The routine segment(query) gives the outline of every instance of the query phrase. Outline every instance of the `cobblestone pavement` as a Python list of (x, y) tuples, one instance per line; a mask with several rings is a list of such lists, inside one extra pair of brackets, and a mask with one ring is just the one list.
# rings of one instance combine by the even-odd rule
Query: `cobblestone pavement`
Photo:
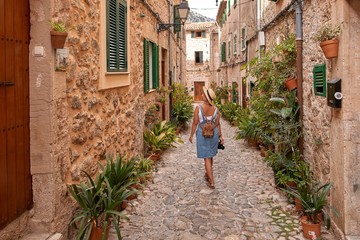
[[(209, 189), (204, 178), (204, 160), (196, 158), (196, 145), (188, 143), (189, 130), (181, 135), (185, 143), (175, 148), (167, 150), (157, 164), (157, 170), (154, 174), (154, 183), (147, 184), (142, 195), (132, 202), (132, 205), (123, 212), (129, 216), (129, 221), (124, 221), (121, 225), (122, 239), (181, 240), (222, 239), (227, 240), (261, 240), (304, 239), (299, 224), (298, 216), (295, 211), (293, 205), (288, 203), (286, 196), (275, 187), (273, 172), (264, 162), (258, 150), (239, 140), (234, 139), (236, 129), (223, 120), (222, 125), (226, 149), (218, 154), (214, 159), (214, 166), (215, 190)], [(322, 239), (335, 240), (335, 238), (323, 228)], [(117, 239), (116, 234), (111, 230), (109, 239)]]

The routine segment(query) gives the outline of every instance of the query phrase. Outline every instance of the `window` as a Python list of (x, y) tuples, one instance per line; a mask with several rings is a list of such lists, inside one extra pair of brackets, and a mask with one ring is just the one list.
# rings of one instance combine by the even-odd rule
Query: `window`
[(221, 46), (221, 58), (222, 62), (225, 62), (226, 60), (226, 44), (224, 41)]
[(191, 34), (191, 38), (206, 38), (206, 31), (192, 31)]
[(247, 29), (243, 28), (241, 30), (241, 49), (242, 51), (246, 50), (246, 30)]
[(195, 63), (203, 63), (203, 52), (201, 51), (195, 51)]
[(131, 43), (129, 40), (130, 26), (129, 19), (130, 7), (126, 0), (108, 0), (106, 1), (99, 1), (100, 6), (99, 39), (99, 86), (98, 84), (99, 90), (129, 86), (130, 84), (130, 75), (131, 63), (129, 60)]
[(154, 43), (146, 39), (144, 39), (144, 91), (145, 93), (151, 90), (155, 89), (159, 87), (159, 47)]
[(234, 35), (233, 46), (234, 52), (234, 56), (237, 52), (237, 34), (235, 33)]
[(320, 96), (326, 96), (326, 65), (324, 64), (318, 64), (320, 65), (315, 65), (313, 69), (314, 90), (315, 95)]
[(228, 43), (228, 56), (230, 59), (231, 53), (231, 40), (229, 40)]
[(107, 3), (107, 72), (127, 72), (127, 8), (126, 1), (122, 0), (108, 0)]

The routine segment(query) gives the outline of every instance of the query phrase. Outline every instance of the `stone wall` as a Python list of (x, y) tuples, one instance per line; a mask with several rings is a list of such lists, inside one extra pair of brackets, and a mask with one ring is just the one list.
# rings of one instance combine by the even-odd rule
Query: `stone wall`
[[(211, 45), (210, 38), (211, 36), (210, 31), (212, 23), (189, 23), (186, 27), (186, 71), (187, 69), (186, 85), (189, 90), (189, 94), (193, 96), (194, 94), (194, 82), (205, 82), (206, 87), (213, 79), (213, 68), (211, 58)], [(195, 63), (195, 51), (203, 51), (203, 63)], [(192, 31), (206, 31), (206, 37), (197, 37), (193, 38), (191, 35)]]
[[(162, 74), (166, 87), (169, 83), (169, 65), (174, 66), (185, 74), (184, 65), (180, 64), (176, 52), (180, 44), (173, 34), (170, 38), (173, 56), (169, 62), (170, 53), (168, 31), (157, 33), (156, 26), (159, 18), (165, 23), (169, 22), (169, 4), (167, 0), (155, 1), (127, 1), (129, 8), (128, 14), (131, 29), (129, 38), (130, 50), (130, 85), (124, 87), (99, 90), (100, 72), (100, 15), (105, 13), (100, 10), (101, 2), (97, 0), (76, 0), (62, 1), (30, 0), (31, 21), (30, 66), (30, 105), (31, 172), (33, 176), (33, 193), (34, 205), (33, 209), (0, 233), (2, 239), (7, 240), (14, 236), (14, 226), (26, 222), (16, 229), (18, 233), (28, 228), (33, 232), (61, 232), (67, 240), (68, 224), (75, 206), (68, 194), (66, 184), (82, 181), (84, 175), (80, 172), (84, 170), (95, 176), (98, 170), (98, 161), (103, 161), (108, 154), (127, 155), (128, 158), (143, 154), (143, 136), (145, 111), (156, 102), (156, 90), (144, 95), (143, 84), (143, 39), (147, 38), (159, 45)], [(65, 47), (69, 50), (69, 62), (66, 72), (54, 72), (55, 49), (51, 48), (48, 19), (65, 20), (74, 27), (69, 33)], [(34, 57), (33, 50), (36, 45), (44, 48), (44, 56)], [(179, 4), (181, 0), (175, 0), (173, 4)], [(169, 106), (166, 106), (166, 113), (169, 113)], [(186, 46), (184, 39), (181, 46)], [(29, 215), (31, 220), (27, 221)]]
[[(353, 39), (358, 39), (360, 32), (357, 26), (360, 21), (359, 15), (354, 13), (360, 11), (360, 4), (356, 1), (327, 1), (313, 0), (303, 2), (303, 107), (304, 115), (303, 119), (304, 127), (304, 159), (310, 163), (315, 179), (323, 183), (329, 181), (333, 183), (330, 199), (331, 205), (339, 211), (339, 216), (332, 216), (339, 239), (344, 238), (343, 233), (349, 240), (360, 236), (359, 219), (360, 200), (358, 187), (360, 169), (358, 161), (360, 153), (358, 132), (359, 122), (359, 98), (358, 91), (360, 90), (358, 70), (359, 62), (357, 56), (360, 50)], [(327, 106), (327, 97), (315, 96), (313, 84), (313, 69), (315, 65), (322, 63), (326, 64), (326, 75), (327, 81), (337, 78), (342, 78), (342, 92), (344, 96), (341, 109), (333, 109)], [(339, 57), (330, 60), (326, 59), (318, 43), (312, 39), (317, 30), (326, 23), (337, 24), (343, 22), (340, 38)], [(266, 41), (268, 46), (275, 42), (281, 32), (295, 32), (295, 11), (289, 11), (266, 30)], [(263, 15), (263, 25), (269, 22), (290, 2), (280, 1), (277, 3), (268, 4), (267, 8)]]

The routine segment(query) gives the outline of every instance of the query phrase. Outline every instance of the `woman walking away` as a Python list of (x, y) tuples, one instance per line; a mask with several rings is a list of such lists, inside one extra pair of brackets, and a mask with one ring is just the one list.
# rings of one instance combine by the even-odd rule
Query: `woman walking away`
[(203, 87), (203, 91), (202, 98), (203, 102), (202, 105), (196, 107), (194, 111), (193, 121), (192, 125), (191, 132), (189, 139), (190, 143), (193, 143), (193, 136), (196, 130), (196, 135), (197, 157), (200, 158), (204, 158), (205, 166), (205, 177), (208, 181), (208, 186), (213, 189), (215, 188), (214, 184), (213, 169), (213, 157), (217, 154), (218, 150), (218, 143), (224, 144), (224, 140), (221, 133), (220, 118), (220, 114), (218, 110), (214, 105), (214, 101), (216, 96), (213, 90)]

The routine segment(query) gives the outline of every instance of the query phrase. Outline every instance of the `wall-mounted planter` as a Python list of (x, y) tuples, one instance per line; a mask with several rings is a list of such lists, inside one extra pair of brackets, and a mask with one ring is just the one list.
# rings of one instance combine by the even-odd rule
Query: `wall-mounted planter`
[(52, 47), (55, 48), (64, 48), (65, 42), (68, 35), (68, 34), (69, 33), (65, 32), (52, 31), (54, 30), (50, 31), (51, 35), (51, 39)]
[(291, 91), (297, 88), (297, 84), (296, 77), (290, 77), (288, 78), (284, 81), (284, 83), (285, 85), (288, 90)]
[(320, 43), (320, 46), (322, 49), (326, 58), (328, 59), (335, 58), (338, 56), (338, 49), (339, 43), (338, 39), (331, 39), (333, 40), (328, 40)]

